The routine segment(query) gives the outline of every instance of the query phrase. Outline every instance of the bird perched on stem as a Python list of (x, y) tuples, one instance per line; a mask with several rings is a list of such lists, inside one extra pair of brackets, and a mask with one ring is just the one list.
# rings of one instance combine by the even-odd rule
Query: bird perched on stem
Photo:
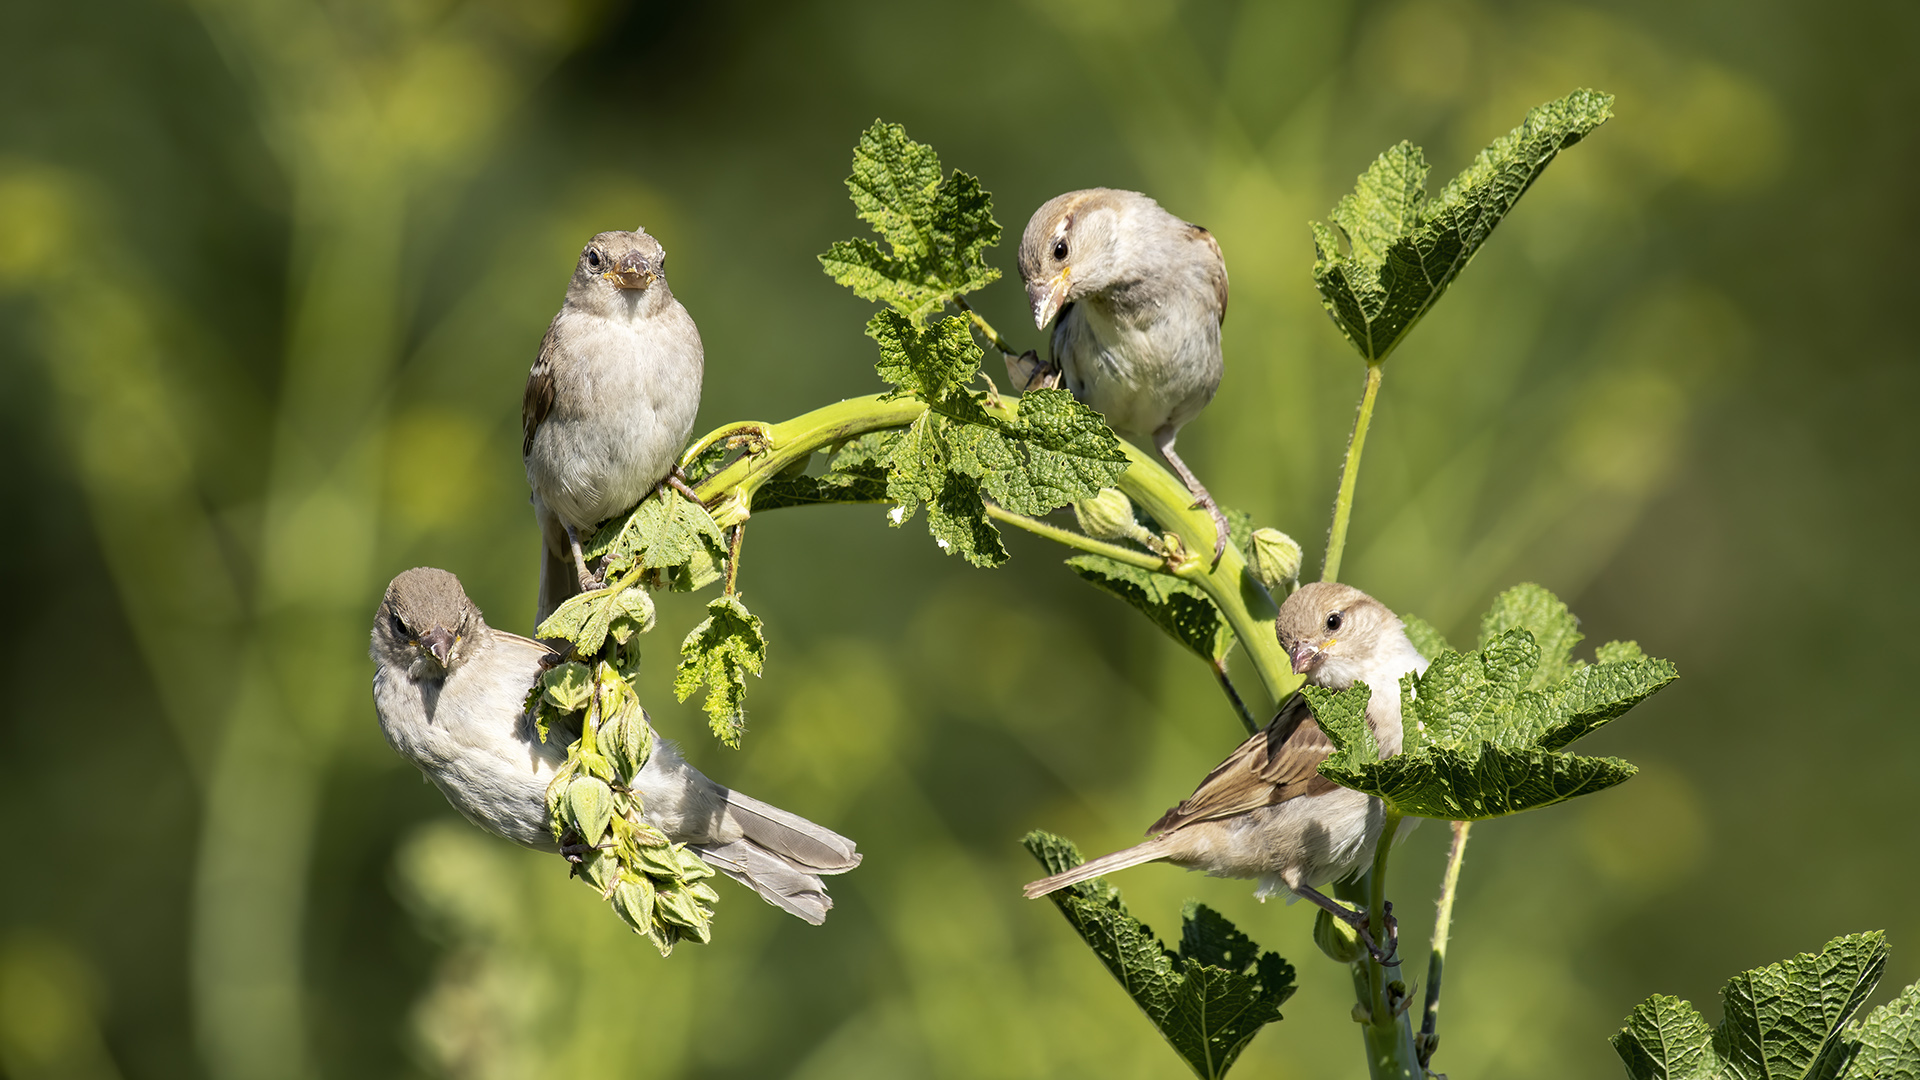
[[(545, 851), (560, 850), (549, 827), (545, 797), (549, 781), (566, 759), (566, 737), (543, 742), (525, 705), (538, 678), (561, 657), (540, 642), (488, 627), (456, 576), (441, 569), (417, 568), (398, 575), (389, 586), (373, 621), (371, 653), (378, 666), (372, 687), (379, 721), (389, 743), (439, 788), (453, 806), (478, 825), (519, 844)], [(684, 842), (715, 869), (757, 891), (765, 900), (808, 922), (819, 925), (833, 904), (820, 877), (850, 870), (862, 861), (853, 842), (805, 819), (719, 785), (685, 762), (671, 743), (654, 736), (650, 757), (626, 785), (639, 795), (645, 821), (676, 842)]]
[[(1017, 258), (1038, 329), (1055, 320), (1050, 351), (1059, 376), (1075, 397), (1102, 414), (1119, 435), (1165, 459), (1216, 523), (1215, 563), (1228, 543), (1228, 522), (1208, 492), (1174, 450), (1176, 436), (1212, 399), (1224, 374), (1220, 334), (1228, 303), (1228, 277), (1219, 245), (1207, 230), (1171, 215), (1150, 197), (1136, 192), (1097, 188), (1063, 194), (1042, 205), (1028, 221)], [(1023, 391), (1036, 384), (1013, 375)]]
[[(1317, 887), (1368, 867), (1384, 821), (1379, 800), (1324, 779), (1316, 770), (1334, 749), (1301, 696), (1293, 696), (1266, 727), (1243, 743), (1204, 779), (1192, 794), (1150, 826), (1151, 840), (1024, 886), (1025, 896), (1035, 898), (1073, 884), (1147, 862), (1162, 861), (1223, 877), (1258, 879), (1262, 899), (1285, 888), (1353, 925), (1374, 957), (1384, 962), (1392, 955), (1391, 941), (1379, 946), (1368, 932), (1368, 918), (1317, 892)], [(1407, 637), (1402, 622), (1382, 604), (1351, 586), (1324, 582), (1304, 585), (1283, 603), (1275, 627), (1291, 657), (1293, 670), (1317, 686), (1343, 690), (1363, 681), (1372, 691), (1365, 715), (1384, 757), (1399, 753), (1402, 741), (1399, 682), (1403, 675), (1424, 671), (1427, 663)]]
[(704, 364), (702, 341), (692, 318), (672, 294), (665, 277), (663, 247), (643, 230), (601, 232), (582, 249), (562, 306), (550, 324), (529, 375), (523, 402), (523, 457), (544, 547), (537, 617), (542, 621), (569, 596), (600, 584), (585, 564), (580, 539), (599, 523), (630, 508), (662, 484), (686, 485), (677, 472), (677, 458), (689, 439), (700, 401)]

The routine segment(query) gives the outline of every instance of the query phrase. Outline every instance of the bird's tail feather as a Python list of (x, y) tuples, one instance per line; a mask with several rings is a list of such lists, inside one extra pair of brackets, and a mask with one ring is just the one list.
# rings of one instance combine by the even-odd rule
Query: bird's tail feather
[(857, 851), (854, 842), (826, 828), (797, 815), (735, 791), (727, 790), (725, 794), (728, 810), (747, 840), (771, 853), (819, 874), (843, 873), (859, 865), (862, 857)]
[(743, 839), (720, 845), (695, 845), (694, 849), (716, 870), (752, 889), (768, 902), (813, 925), (820, 925), (834, 904), (820, 876), (749, 840)]
[(1035, 899), (1063, 888), (1130, 867), (1164, 858), (1172, 848), (1168, 839), (1163, 837), (1147, 841), (1133, 847), (1095, 859), (1070, 870), (1028, 883), (1023, 890), (1026, 899)]

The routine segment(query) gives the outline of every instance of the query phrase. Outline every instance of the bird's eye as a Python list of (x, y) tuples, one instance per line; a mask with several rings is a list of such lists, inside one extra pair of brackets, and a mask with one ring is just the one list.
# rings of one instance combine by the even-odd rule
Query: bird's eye
[(597, 249), (590, 248), (587, 252), (586, 256), (589, 267), (594, 269), (598, 269), (602, 262), (602, 257), (600, 253)]
[(1341, 627), (1343, 620), (1343, 614), (1339, 611), (1334, 611), (1328, 615), (1326, 622), (1326, 629), (1330, 632), (1337, 632)]
[(395, 635), (403, 638), (407, 636), (407, 632), (403, 622), (397, 614), (390, 617), (391, 629)]
[(1065, 261), (1068, 255), (1068, 245), (1064, 238), (1057, 241), (1052, 250), (1053, 258), (1058, 261)]

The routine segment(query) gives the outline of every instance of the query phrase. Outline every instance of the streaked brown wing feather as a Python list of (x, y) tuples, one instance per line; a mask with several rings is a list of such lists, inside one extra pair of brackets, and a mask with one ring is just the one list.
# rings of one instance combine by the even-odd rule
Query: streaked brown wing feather
[(1147, 830), (1157, 836), (1195, 822), (1227, 818), (1309, 794), (1319, 794), (1338, 786), (1318, 775), (1317, 768), (1335, 749), (1313, 718), (1304, 698), (1297, 694), (1286, 703), (1272, 722), (1246, 741), (1204, 779), (1189, 798), (1168, 811)]
[(1228, 306), (1229, 294), (1229, 283), (1223, 255), (1217, 241), (1208, 230), (1200, 226), (1188, 223), (1194, 238), (1200, 240), (1210, 249), (1212, 257), (1209, 273), (1217, 298), (1220, 324), (1224, 325)]
[(556, 342), (559, 320), (557, 314), (543, 338), (536, 360), (530, 371), (523, 400), (523, 460), (530, 454), (532, 441), (537, 430), (551, 412), (555, 401), (555, 388), (552, 370), (552, 355)]

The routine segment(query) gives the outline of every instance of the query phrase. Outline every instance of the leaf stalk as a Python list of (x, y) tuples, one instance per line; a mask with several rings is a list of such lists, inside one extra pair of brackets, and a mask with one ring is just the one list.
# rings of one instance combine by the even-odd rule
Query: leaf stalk
[(1440, 894), (1436, 906), (1436, 918), (1423, 1009), (1422, 1028), (1416, 1040), (1422, 1067), (1426, 1067), (1437, 1049), (1437, 1027), (1444, 963), (1448, 943), (1453, 905), (1471, 825), (1470, 821), (1455, 821), (1451, 823), (1452, 839)]
[(1329, 533), (1321, 580), (1331, 582), (1338, 580), (1357, 482), (1357, 477), (1376, 398), (1383, 378), (1383, 364), (1381, 360), (1370, 360), (1368, 364), (1363, 394), (1347, 451)]

